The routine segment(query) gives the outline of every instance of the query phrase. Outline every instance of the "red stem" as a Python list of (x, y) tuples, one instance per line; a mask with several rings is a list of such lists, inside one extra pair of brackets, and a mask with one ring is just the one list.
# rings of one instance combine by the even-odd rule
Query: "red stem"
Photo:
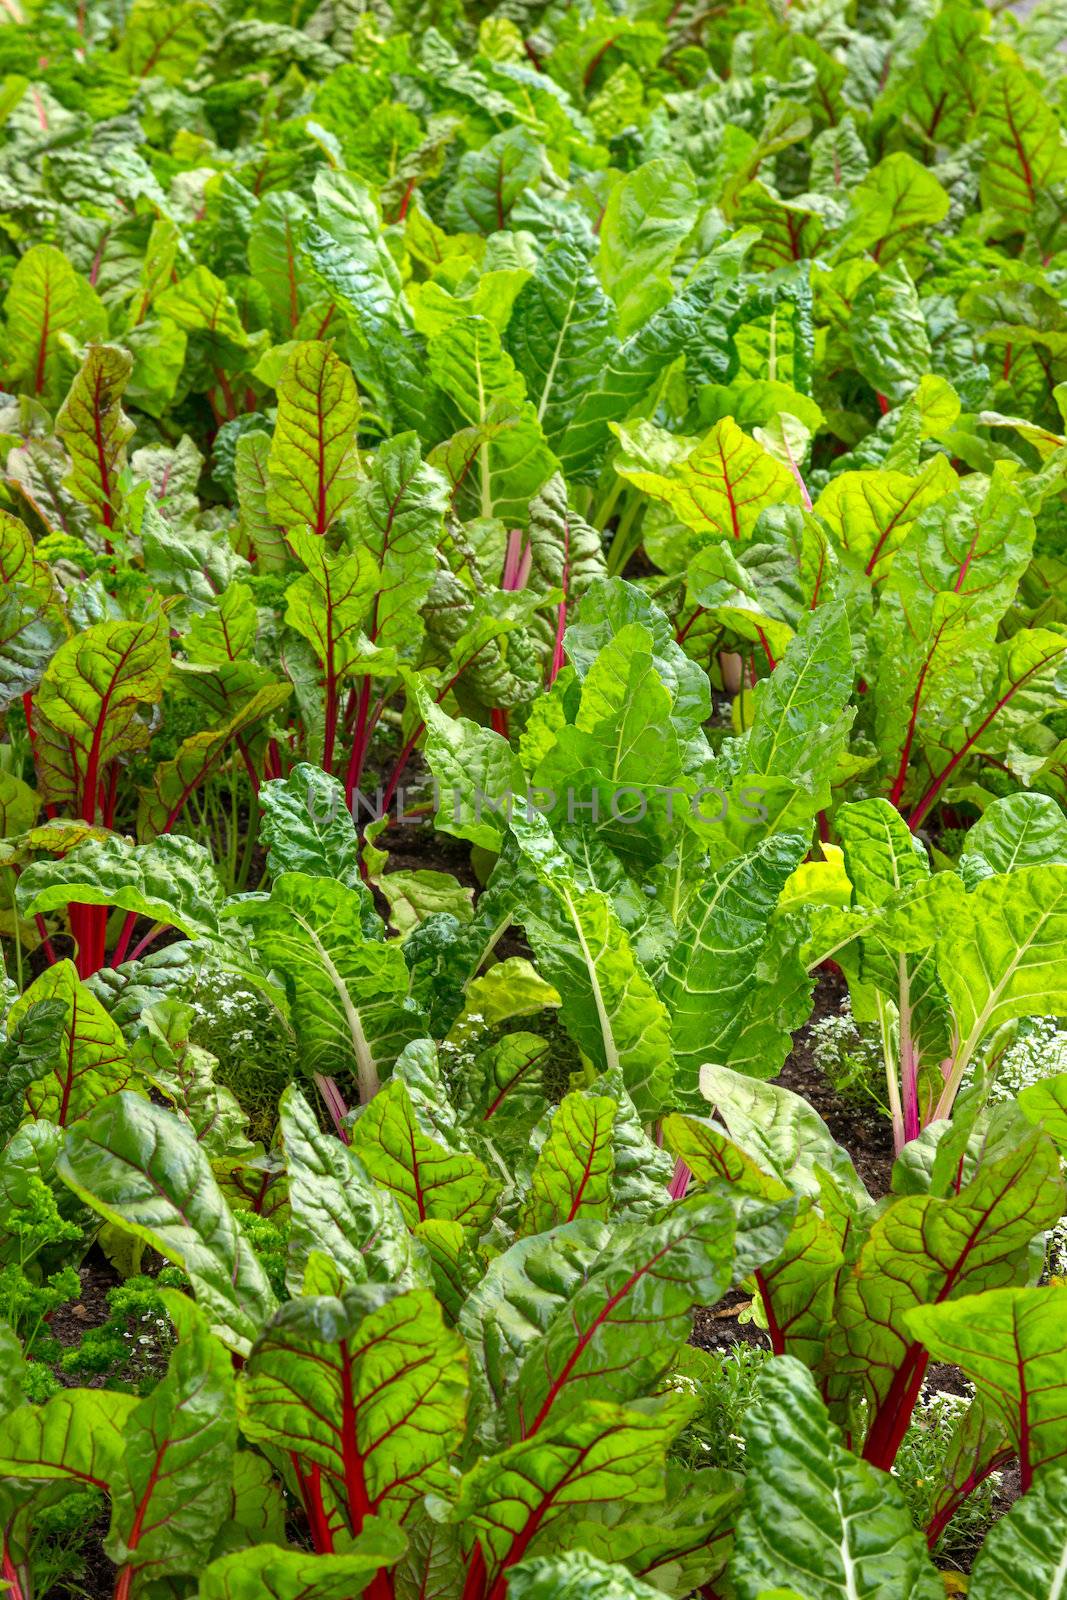
[(122, 964), (126, 954), (139, 913), (131, 911), (127, 914), (112, 954), (111, 966), (116, 967)]
[(7, 1591), (7, 1600), (24, 1600), (24, 1592), (19, 1581), (18, 1574), (5, 1542), (3, 1549), (2, 1576), (10, 1587)]
[(142, 938), (130, 954), (128, 959), (132, 962), (137, 960), (163, 930), (163, 926), (155, 926)]

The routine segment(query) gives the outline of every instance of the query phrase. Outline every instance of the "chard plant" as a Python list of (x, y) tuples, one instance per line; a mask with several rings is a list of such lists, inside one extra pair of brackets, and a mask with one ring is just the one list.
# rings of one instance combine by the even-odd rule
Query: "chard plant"
[[(0, 1), (0, 1576), (11, 1600), (38, 1600), (91, 1549), (91, 1583), (115, 1600), (936, 1600), (949, 1529), (1015, 1463), (1022, 1493), (973, 1554), (970, 1600), (1059, 1596), (1067, 1563), (1062, 1248), (1067, 1082), (1050, 1048), (1067, 1013), (1067, 441), (1062, 27), (1053, 6), (1019, 16), (972, 2), (704, 7), (665, 0), (423, 5), (411, 0)], [(881, 1061), (895, 1159), (867, 1183), (811, 1106), (779, 1081), (830, 970)], [(691, 1353), (693, 1318), (731, 1296), (767, 1344), (728, 1466), (693, 1464), (716, 1368)], [(959, 1368), (969, 1395), (921, 1496), (896, 1481), (935, 1365)], [(95, 1273), (111, 1283), (112, 1315), (72, 1350), (64, 1342)], [(135, 1306), (153, 1330), (137, 1363), (120, 1360)]]

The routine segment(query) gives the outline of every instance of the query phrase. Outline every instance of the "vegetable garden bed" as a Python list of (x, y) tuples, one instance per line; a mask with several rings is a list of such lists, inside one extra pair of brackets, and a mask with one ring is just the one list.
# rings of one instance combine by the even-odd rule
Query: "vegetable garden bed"
[(1062, 18), (1050, 0), (1021, 18), (963, 0), (722, 5), (646, 0), (476, 6), (208, 0), (0, 0), (0, 1591), (15, 1600), (655, 1600), (1057, 1600), (1067, 1568), (1067, 590), (1067, 161)]

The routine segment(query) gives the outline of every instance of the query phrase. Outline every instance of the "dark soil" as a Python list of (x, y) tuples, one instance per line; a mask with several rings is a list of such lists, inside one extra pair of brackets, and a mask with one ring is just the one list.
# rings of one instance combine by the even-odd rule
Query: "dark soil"
[(814, 994), (814, 1008), (811, 1018), (794, 1036), (794, 1048), (774, 1082), (802, 1096), (821, 1116), (835, 1140), (849, 1152), (859, 1175), (874, 1198), (879, 1199), (889, 1192), (893, 1160), (891, 1122), (869, 1101), (839, 1097), (815, 1062), (810, 1043), (812, 1024), (840, 1011), (847, 994), (846, 982), (835, 968), (819, 974)]
[[(99, 1250), (94, 1247), (78, 1270), (81, 1281), (80, 1299), (56, 1308), (49, 1320), (50, 1332), (65, 1349), (75, 1348), (90, 1328), (101, 1326), (108, 1320), (109, 1310), (106, 1299), (107, 1294), (120, 1280), (114, 1269)], [(104, 1375), (67, 1374), (57, 1366), (53, 1369), (57, 1379), (67, 1387), (104, 1387)]]

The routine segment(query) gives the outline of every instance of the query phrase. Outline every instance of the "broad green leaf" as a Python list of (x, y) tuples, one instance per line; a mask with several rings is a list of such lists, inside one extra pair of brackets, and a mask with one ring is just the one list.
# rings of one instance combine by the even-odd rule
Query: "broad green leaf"
[(201, 1315), (174, 1291), (167, 1291), (165, 1303), (178, 1326), (179, 1338), (164, 1377), (127, 1417), (120, 1463), (110, 1485), (112, 1520), (106, 1548), (113, 1561), (142, 1582), (173, 1573), (196, 1573), (230, 1507), (230, 1476), (238, 1436), (232, 1356), (203, 1325)]
[(377, 575), (372, 555), (361, 546), (332, 553), (325, 540), (306, 530), (298, 532), (293, 529), (288, 541), (307, 570), (286, 588), (286, 623), (310, 643), (324, 671), (328, 708), (332, 707), (338, 684), (365, 656), (374, 657), (362, 631), (368, 608), (376, 589)]
[(633, 441), (623, 426), (617, 429), (626, 453), (616, 464), (616, 469), (626, 480), (668, 506), (678, 520), (705, 540), (719, 538), (746, 541), (752, 538), (760, 512), (772, 506), (799, 503), (800, 491), (791, 471), (745, 433), (730, 416), (717, 423), (710, 433), (664, 472), (656, 464), (642, 465), (642, 449), (633, 450)]
[(843, 605), (832, 601), (810, 613), (789, 645), (779, 666), (758, 686), (745, 759), (749, 772), (774, 777), (788, 777), (809, 792), (827, 786), (836, 758), (845, 745), (851, 718), (848, 704), (853, 678), (848, 621)]
[(935, 455), (916, 476), (881, 468), (842, 472), (831, 479), (816, 501), (815, 512), (830, 530), (836, 544), (876, 581), (886, 578), (894, 556), (923, 512), (956, 489), (958, 481), (943, 455)]
[(393, 1565), (403, 1554), (406, 1542), (399, 1528), (372, 1518), (344, 1554), (321, 1555), (269, 1544), (238, 1551), (214, 1561), (202, 1572), (197, 1600), (262, 1600), (265, 1595), (274, 1600), (348, 1600), (380, 1570)]
[(57, 1001), (62, 1008), (62, 1022), (56, 1042), (58, 1050), (50, 1073), (26, 1086), (26, 1103), (31, 1115), (66, 1127), (89, 1113), (99, 1100), (123, 1088), (133, 1076), (133, 1065), (122, 1033), (95, 997), (79, 981), (73, 963), (65, 959), (47, 968), (12, 1006), (7, 1019), (8, 1033), (16, 1030), (32, 1007), (44, 1001)]
[(184, 1269), (214, 1332), (239, 1354), (244, 1354), (275, 1307), (275, 1298), (264, 1272), (222, 1196), (207, 1158), (192, 1129), (169, 1112), (127, 1090), (102, 1101), (70, 1130), (59, 1163), (59, 1174), (78, 1196), (112, 1224), (140, 1238)]
[(943, 1304), (920, 1306), (907, 1315), (907, 1326), (934, 1359), (958, 1364), (974, 1384), (986, 1408), (999, 1419), (1018, 1456), (1024, 1493), (1035, 1476), (1053, 1467), (1062, 1469), (1067, 1451), (1067, 1375), (1064, 1371), (1064, 1288), (1049, 1286), (996, 1289)]
[(323, 1132), (302, 1093), (292, 1084), (284, 1091), (279, 1108), (279, 1125), (285, 1152), (291, 1217), (289, 1233), (287, 1277), (292, 1294), (300, 1293), (308, 1260), (314, 1249), (326, 1252), (346, 1289), (367, 1281), (390, 1282), (406, 1288), (421, 1281), (402, 1211), (388, 1191), (373, 1183), (355, 1151), (335, 1136)]
[(468, 150), (460, 159), (445, 202), (444, 219), (450, 231), (489, 234), (506, 228), (511, 211), (527, 186), (536, 178), (541, 169), (543, 158), (536, 140), (524, 127), (515, 126), (495, 134), (479, 149)]
[(138, 1402), (135, 1396), (98, 1389), (78, 1388), (61, 1390), (42, 1405), (25, 1404), (7, 1412), (0, 1420), (0, 1471), (6, 1478), (42, 1482), (59, 1479), (73, 1479), (82, 1485), (108, 1491), (118, 1477), (125, 1444), (124, 1430)]
[(1067, 1515), (1067, 1472), (1059, 1470), (1046, 1473), (988, 1532), (974, 1564), (968, 1590), (969, 1600), (1063, 1600), (1067, 1567), (1067, 1540), (1063, 1534)]
[(684, 239), (692, 230), (696, 219), (697, 195), (693, 174), (687, 163), (676, 156), (663, 156), (647, 161), (625, 176), (611, 191), (600, 225), (597, 267), (600, 279), (618, 310), (619, 335), (626, 337), (669, 299), (669, 270)]
[[(343, 789), (339, 782), (308, 763), (297, 763), (287, 778), (274, 780), (262, 786), (259, 797), (262, 810), (262, 836), (268, 851), (267, 866), (273, 878), (295, 870), (309, 876), (335, 879), (346, 888), (360, 892), (359, 845), (353, 821), (345, 805)], [(368, 932), (367, 914), (372, 910), (369, 898), (361, 919)]]
[(845, 1449), (839, 1429), (831, 1422), (811, 1375), (796, 1359), (787, 1356), (766, 1364), (760, 1376), (756, 1402), (749, 1413), (746, 1429), (747, 1476), (730, 1571), (739, 1600), (760, 1600), (770, 1590), (786, 1586), (804, 1600), (892, 1600), (905, 1594), (917, 1600), (936, 1600), (943, 1588), (894, 1481)]
[(843, 805), (836, 814), (837, 830), (843, 850), (845, 867), (857, 904), (869, 906), (882, 906), (907, 890), (925, 882), (929, 877), (930, 868), (925, 849), (910, 831), (897, 809), (884, 799), (870, 799)]
[(49, 564), (37, 554), (32, 534), (26, 524), (7, 511), (0, 509), (0, 577), (5, 585), (19, 585), (33, 593), (44, 604), (53, 598), (55, 586)]
[(193, 1126), (196, 1136), (212, 1159), (222, 1161), (253, 1155), (257, 1148), (247, 1137), (247, 1117), (231, 1090), (215, 1081), (216, 1058), (189, 1038), (195, 1015), (192, 1007), (170, 999), (160, 1001), (142, 1012), (142, 1030), (133, 1041), (132, 1054), (139, 1077), (155, 1089)]
[(374, 557), (378, 571), (377, 589), (365, 627), (371, 643), (409, 657), (415, 654), (421, 635), (419, 609), (429, 590), (436, 570), (435, 552), (443, 532), (443, 519), (449, 503), (448, 485), (441, 475), (422, 461), (418, 436), (407, 432), (381, 444), (373, 458), (369, 480), (359, 485), (351, 505), (352, 537)]
[(440, 806), (435, 818), (438, 830), (497, 852), (501, 848), (513, 803), (525, 807), (526, 782), (521, 768), (507, 740), (499, 734), (464, 717), (453, 718), (443, 711), (420, 676), (412, 674), (407, 682), (426, 729), (425, 757), (438, 786)]
[(135, 429), (120, 404), (133, 364), (127, 352), (116, 345), (91, 345), (56, 418), (56, 432), (71, 455), (72, 469), (64, 484), (91, 511), (95, 520), (110, 532), (116, 526), (122, 507), (120, 480), (126, 465), (126, 446)]
[(199, 265), (158, 296), (156, 303), (157, 312), (187, 333), (202, 336), (212, 354), (224, 361), (230, 360), (247, 345), (248, 339), (236, 305), (226, 285), (206, 265)]
[(255, 551), (257, 562), (264, 571), (278, 571), (285, 567), (289, 558), (283, 532), (268, 509), (268, 498), (271, 488), (269, 461), (272, 438), (265, 430), (242, 434), (237, 441), (234, 460), (234, 472), (242, 529)]
[[(760, 962), (767, 944), (770, 919), (785, 883), (806, 851), (806, 841), (801, 835), (783, 834), (768, 839), (755, 850), (717, 868), (689, 900), (658, 990), (671, 1018), (671, 1037), (679, 1070), (676, 1095), (680, 1102), (696, 1110), (701, 1106), (697, 1081), (699, 1069), (707, 1062), (729, 1064), (732, 1047), (746, 1025), (746, 1005), (756, 992)], [(762, 1074), (771, 1077), (780, 1069), (781, 1060), (767, 1059)]]
[(399, 942), (368, 939), (361, 930), (367, 891), (302, 872), (285, 872), (275, 879), (268, 899), (244, 901), (235, 911), (248, 922), (265, 966), (283, 977), (290, 1000), (292, 1018), (305, 1071), (353, 1081), (363, 1104), (372, 1098), (404, 1045), (421, 1033), (419, 1013), (408, 1002), (409, 975)]
[[(512, 1378), (505, 1413), (514, 1438), (530, 1438), (583, 1403), (595, 1380), (598, 1396), (623, 1404), (646, 1392), (662, 1375), (689, 1333), (689, 1311), (694, 1304), (714, 1304), (729, 1283), (776, 1255), (789, 1231), (793, 1207), (746, 1202), (735, 1207), (722, 1195), (694, 1197), (674, 1205), (661, 1221), (617, 1226), (609, 1243), (557, 1311), (546, 1322), (540, 1338), (531, 1339)], [(503, 1257), (501, 1272), (507, 1269), (509, 1256)]]
[(1028, 227), (1039, 192), (1062, 180), (1067, 170), (1067, 155), (1063, 150), (1058, 118), (1034, 82), (1021, 68), (1010, 64), (996, 74), (983, 99), (978, 127), (984, 138), (984, 159), (979, 180), (982, 204), (994, 211), (1012, 228)]
[(101, 621), (62, 644), (47, 667), (36, 700), (36, 709), (61, 738), (61, 755), (40, 758), (46, 765), (46, 787), (58, 799), (76, 798), (87, 821), (94, 821), (98, 804), (97, 787), (104, 769), (118, 754), (141, 748), (148, 742), (149, 728), (139, 713), (161, 699), (171, 663), (167, 620), (157, 605), (142, 621)]
[(1042, 1128), (1053, 1140), (1063, 1156), (1067, 1156), (1067, 1074), (1058, 1073), (1027, 1084), (1018, 1093), (1018, 1105), (1030, 1122)]
[(264, 196), (253, 215), (248, 240), (248, 263), (251, 272), (268, 295), (275, 331), (283, 338), (295, 338), (302, 315), (314, 298), (313, 287), (301, 270), (300, 251), (302, 228), (308, 214), (307, 206), (297, 193), (275, 191)]
[(671, 1098), (673, 1072), (668, 1013), (637, 958), (607, 893), (582, 885), (572, 864), (539, 818), (521, 821), (516, 817), (511, 825), (533, 879), (518, 915), (537, 956), (541, 973), (561, 994), (561, 1019), (576, 1042), (600, 1071), (621, 1070), (627, 1091), (645, 1117), (655, 1115)]
[(520, 1223), (520, 1232), (543, 1232), (581, 1217), (607, 1217), (611, 1208), (614, 1155), (613, 1132), (617, 1103), (607, 1096), (575, 1091), (563, 1099), (552, 1116), (548, 1137), (540, 1149)]
[(115, 834), (103, 840), (87, 839), (56, 860), (38, 862), (25, 869), (18, 884), (19, 902), (29, 916), (71, 904), (111, 906), (178, 928), (191, 937), (219, 940), (223, 890), (211, 857), (205, 846), (183, 836), (167, 834), (138, 846)]
[(937, 950), (938, 971), (956, 1018), (961, 1043), (957, 1061), (969, 1061), (982, 1040), (1012, 1018), (1067, 1012), (1067, 865), (1029, 866), (982, 879), (958, 904), (958, 917)]
[(207, 8), (202, 0), (171, 0), (161, 5), (148, 0), (138, 0), (127, 16), (121, 53), (122, 64), (132, 78), (148, 78), (156, 75), (173, 83), (182, 83), (194, 66), (204, 46), (204, 28), (207, 22)]
[(62, 342), (62, 335), (104, 334), (104, 310), (61, 250), (50, 244), (34, 244), (21, 256), (11, 275), (4, 307), (6, 317), (4, 374), (5, 382), (54, 406), (63, 390), (65, 373), (73, 364)]
[(142, 789), (138, 807), (137, 828), (142, 840), (167, 834), (180, 815), (190, 798), (260, 724), (281, 710), (292, 697), (292, 689), (288, 683), (275, 683), (259, 688), (221, 724), (186, 737), (172, 760), (160, 763), (153, 774), (151, 787)]
[(269, 458), (270, 487), (266, 503), (267, 512), (288, 532), (306, 530), (323, 536), (350, 502), (362, 473), (356, 438), (360, 406), (353, 374), (330, 345), (316, 340), (296, 344), (278, 384), (278, 412)]
[(38, 686), (51, 658), (67, 636), (57, 610), (45, 606), (33, 592), (21, 585), (13, 585), (0, 596), (0, 709), (5, 710), (23, 696), (31, 694)]
[(1048, 795), (1037, 793), (1018, 793), (998, 799), (991, 804), (968, 832), (959, 863), (960, 874), (969, 889), (987, 877), (1012, 872), (1024, 867), (1067, 864), (1067, 820), (1061, 807)]
[(865, 251), (884, 267), (909, 247), (918, 229), (940, 223), (949, 211), (949, 196), (934, 174), (905, 152), (894, 152), (874, 166), (852, 192), (850, 198), (853, 216), (848, 235), (848, 245), (857, 253)]
[(589, 389), (601, 367), (606, 348), (613, 347), (615, 313), (584, 253), (573, 242), (562, 238), (550, 245), (540, 260), (536, 274), (520, 292), (507, 327), (507, 346), (526, 383), (526, 391), (550, 446), (555, 449), (562, 438), (583, 392)]
[(256, 1343), (238, 1382), (241, 1429), (250, 1439), (297, 1456), (309, 1468), (320, 1468), (346, 1513), (351, 1533), (358, 1535), (371, 1515), (399, 1523), (425, 1492), (448, 1492), (452, 1481), (447, 1459), (462, 1439), (467, 1399), (466, 1351), (458, 1334), (446, 1327), (434, 1296), (423, 1290), (399, 1293), (384, 1286), (367, 1285), (338, 1299), (313, 1295), (284, 1304)]
[(416, 1103), (406, 1083), (396, 1079), (384, 1085), (362, 1112), (352, 1131), (352, 1148), (377, 1185), (394, 1195), (409, 1227), (426, 1220), (455, 1221), (477, 1233), (491, 1217), (500, 1188), (478, 1157), (431, 1136), (420, 1123)]
[(858, 1378), (869, 1403), (871, 1420), (865, 1450), (868, 1460), (890, 1460), (901, 1387), (920, 1378), (928, 1359), (910, 1329), (909, 1314), (915, 1307), (935, 1305), (983, 1290), (1025, 1282), (1030, 1273), (1030, 1241), (1058, 1217), (1064, 1194), (1055, 1149), (1044, 1135), (1034, 1132), (995, 1152), (957, 1192), (948, 1195), (904, 1194), (872, 1221), (850, 1274), (842, 1282), (837, 1299), (833, 1362), (836, 1378)]
[(430, 916), (441, 914), (452, 915), (460, 922), (469, 922), (473, 915), (474, 889), (459, 883), (453, 875), (431, 869), (418, 869), (385, 873), (376, 878), (377, 885), (388, 902), (390, 924), (403, 938)]
[(706, 1066), (700, 1073), (701, 1094), (712, 1106), (736, 1145), (764, 1171), (789, 1188), (816, 1200), (823, 1194), (820, 1172), (831, 1174), (839, 1187), (860, 1209), (870, 1203), (868, 1194), (847, 1152), (836, 1143), (819, 1114), (799, 1095), (778, 1085), (765, 1083), (721, 1066)]
[(903, 261), (898, 260), (878, 274), (869, 276), (855, 294), (852, 302), (849, 329), (857, 369), (875, 391), (893, 403), (899, 404), (908, 398), (932, 364), (932, 353), (929, 333), (915, 284)]
[(453, 1515), (473, 1530), (483, 1554), (490, 1591), (531, 1547), (535, 1549), (559, 1518), (583, 1506), (621, 1500), (629, 1506), (662, 1500), (665, 1489), (667, 1448), (693, 1411), (693, 1402), (675, 1394), (639, 1410), (589, 1399), (552, 1425), (498, 1455), (482, 1459), (462, 1480)]
[(584, 1551), (578, 1550), (555, 1556), (531, 1558), (511, 1569), (508, 1582), (509, 1600), (652, 1600), (663, 1592), (637, 1579), (622, 1565), (605, 1563)]

